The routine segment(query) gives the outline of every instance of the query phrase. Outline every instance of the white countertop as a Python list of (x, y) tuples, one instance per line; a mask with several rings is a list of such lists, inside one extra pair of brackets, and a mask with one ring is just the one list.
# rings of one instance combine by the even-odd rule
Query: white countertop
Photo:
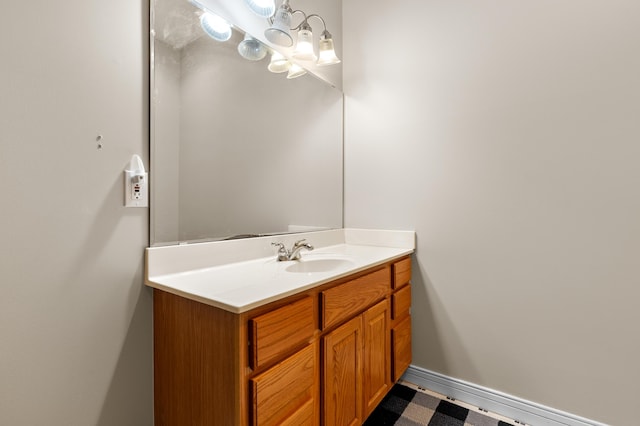
[[(249, 240), (218, 242), (188, 245), (151, 248), (147, 249), (147, 273), (146, 282), (148, 286), (237, 313), (241, 313), (279, 299), (412, 253), (415, 248), (415, 233), (406, 231), (334, 230), (291, 235), (258, 238)], [(277, 261), (271, 241), (281, 241), (289, 247), (292, 240), (303, 239), (316, 247), (313, 251), (302, 251), (301, 261)], [(329, 259), (337, 261), (336, 265), (327, 271), (301, 272), (291, 272), (292, 268), (303, 268), (308, 264)], [(273, 253), (267, 257), (251, 257), (256, 254), (255, 248), (264, 246)], [(238, 258), (236, 251), (246, 254), (247, 259)], [(233, 257), (232, 261), (224, 262), (219, 259)]]

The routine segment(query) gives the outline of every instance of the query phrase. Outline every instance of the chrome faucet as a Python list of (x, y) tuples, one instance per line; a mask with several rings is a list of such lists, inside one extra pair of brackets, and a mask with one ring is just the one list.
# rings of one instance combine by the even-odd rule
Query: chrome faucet
[(302, 249), (313, 250), (314, 248), (313, 246), (305, 242), (306, 240), (303, 239), (295, 242), (291, 250), (287, 250), (284, 244), (279, 242), (272, 242), (271, 245), (278, 247), (277, 258), (278, 261), (283, 261), (300, 260), (300, 252)]
[(289, 256), (289, 260), (299, 260), (300, 258), (300, 252), (302, 249), (306, 249), (310, 251), (314, 249), (315, 248), (311, 245), (305, 242), (304, 238), (303, 240), (296, 241), (290, 252)]

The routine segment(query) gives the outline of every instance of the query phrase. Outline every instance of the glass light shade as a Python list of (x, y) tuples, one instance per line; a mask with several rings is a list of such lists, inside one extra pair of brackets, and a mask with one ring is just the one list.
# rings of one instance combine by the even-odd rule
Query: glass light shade
[(243, 41), (239, 43), (237, 48), (240, 55), (247, 60), (256, 61), (262, 60), (267, 54), (267, 50), (265, 46), (260, 42), (248, 34), (246, 34)]
[(265, 18), (271, 17), (275, 11), (275, 4), (274, 0), (245, 0), (246, 5), (255, 13), (259, 16)]
[(268, 66), (268, 70), (274, 73), (280, 73), (288, 71), (291, 65), (289, 61), (280, 53), (274, 51), (271, 56), (270, 62)]
[(294, 63), (290, 65), (289, 72), (288, 71), (287, 79), (293, 79), (304, 75), (308, 72), (298, 65)]
[(335, 53), (333, 41), (331, 38), (321, 38), (319, 42), (319, 58), (317, 64), (319, 66), (323, 66), (337, 64), (341, 62)]
[(292, 56), (298, 59), (308, 61), (315, 61), (317, 58), (314, 52), (313, 40), (313, 36), (311, 30), (307, 28), (301, 28), (298, 33), (297, 42), (295, 50)]
[(207, 35), (216, 40), (222, 42), (226, 41), (230, 39), (232, 34), (232, 29), (230, 24), (220, 17), (208, 12), (206, 12), (201, 15), (200, 20), (201, 26)]
[(291, 18), (291, 10), (286, 2), (280, 6), (276, 12), (274, 21), (271, 27), (267, 28), (264, 34), (268, 41), (280, 46), (289, 47), (293, 45), (293, 39), (290, 33)]

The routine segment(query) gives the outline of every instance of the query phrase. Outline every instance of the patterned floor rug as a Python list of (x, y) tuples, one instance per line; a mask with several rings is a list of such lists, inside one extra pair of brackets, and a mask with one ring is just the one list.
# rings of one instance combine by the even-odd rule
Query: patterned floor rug
[(449, 400), (444, 397), (439, 397), (434, 393), (424, 390), (406, 382), (395, 385), (366, 421), (364, 426), (381, 426), (385, 425), (414, 426), (426, 425), (431, 426), (511, 426), (516, 425), (496, 415), (491, 415), (485, 411), (466, 404), (462, 405), (453, 400)]

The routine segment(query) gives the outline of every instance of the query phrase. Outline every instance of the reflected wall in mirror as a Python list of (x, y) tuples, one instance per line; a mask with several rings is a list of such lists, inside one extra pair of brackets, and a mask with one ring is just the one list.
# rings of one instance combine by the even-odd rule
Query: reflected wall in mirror
[(245, 36), (235, 22), (232, 38), (227, 42), (218, 42), (205, 35), (200, 26), (200, 10), (185, 0), (154, 0), (153, 11), (151, 128), (152, 143), (151, 186), (151, 245), (160, 245), (188, 241), (216, 240), (247, 234), (259, 235), (313, 229), (342, 227), (342, 158), (343, 96), (339, 90), (310, 75), (291, 80), (267, 71), (269, 56), (260, 61), (249, 61), (238, 55), (237, 46)]

